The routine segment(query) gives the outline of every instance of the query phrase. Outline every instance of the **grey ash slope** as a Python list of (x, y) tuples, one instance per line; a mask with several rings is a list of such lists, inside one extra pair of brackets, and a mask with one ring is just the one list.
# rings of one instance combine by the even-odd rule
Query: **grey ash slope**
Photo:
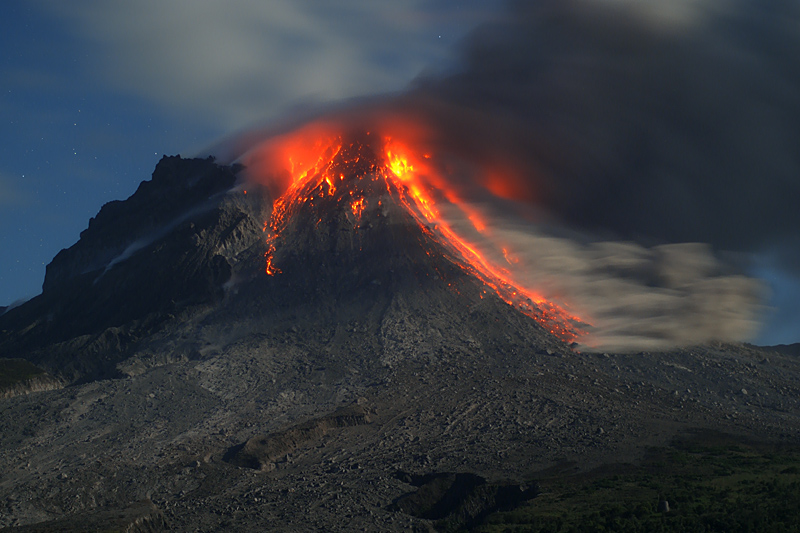
[[(574, 352), (527, 317), (496, 298), (463, 271), (393, 199), (388, 188), (361, 181), (338, 192), (379, 198), (359, 217), (334, 197), (308, 203), (291, 221), (274, 255), (282, 275), (265, 275), (263, 222), (269, 217), (268, 199), (257, 188), (233, 189), (233, 172), (211, 164), (168, 159), (176, 180), (191, 164), (210, 171), (214, 185), (147, 228), (170, 226), (168, 231), (104, 272), (105, 266), (148, 231), (134, 232), (111, 247), (90, 273), (61, 258), (70, 276), (57, 277), (40, 298), (2, 316), (3, 347), (80, 383), (63, 388), (0, 400), (0, 526), (61, 524), (118, 509), (143, 509), (176, 530), (287, 531), (328, 530), (427, 530), (433, 522), (394, 511), (393, 502), (413, 490), (410, 478), (441, 472), (471, 474), (493, 482), (529, 483), (545, 467), (583, 468), (638, 460), (647, 446), (664, 444), (677, 435), (699, 428), (795, 443), (800, 439), (800, 365), (796, 356), (740, 345), (714, 345), (666, 353), (587, 355)], [(59, 300), (59, 294), (107, 301), (108, 309), (97, 316)], [(147, 303), (122, 314), (111, 305), (116, 288)], [(77, 247), (86, 262), (97, 253), (88, 244)], [(42, 311), (60, 305), (65, 309), (49, 322)], [(244, 448), (252, 456), (235, 460)]]

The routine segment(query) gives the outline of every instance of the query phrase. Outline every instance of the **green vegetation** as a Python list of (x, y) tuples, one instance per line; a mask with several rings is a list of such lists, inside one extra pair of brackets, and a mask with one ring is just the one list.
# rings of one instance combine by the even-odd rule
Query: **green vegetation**
[(22, 383), (38, 375), (46, 373), (45, 371), (27, 361), (19, 359), (0, 359), (0, 391), (20, 383)]
[[(726, 532), (778, 533), (800, 531), (800, 448), (787, 449), (732, 441), (723, 442), (716, 436), (653, 450), (640, 467), (620, 467), (615, 474), (606, 470), (567, 478), (539, 480), (541, 495), (512, 510), (493, 514), (476, 530), (484, 533), (507, 532), (567, 533), (576, 532)], [(669, 512), (658, 512), (659, 503), (663, 499), (669, 503)]]

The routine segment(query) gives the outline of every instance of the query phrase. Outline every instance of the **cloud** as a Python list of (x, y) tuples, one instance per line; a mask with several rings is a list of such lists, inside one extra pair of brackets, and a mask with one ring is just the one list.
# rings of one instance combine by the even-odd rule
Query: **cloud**
[(487, 9), (446, 10), (446, 0), (400, 3), (388, 0), (345, 0), (337, 2), (282, 0), (144, 0), (133, 2), (118, 0), (78, 0), (67, 3), (46, 0), (45, 6), (93, 44), (90, 61), (100, 63), (102, 76), (120, 89), (179, 112), (199, 114), (229, 129), (264, 120), (294, 106), (401, 89), (428, 65), (442, 59), (448, 52), (436, 33), (461, 31), (484, 16)]
[(511, 231), (498, 226), (496, 235), (511, 250), (518, 250), (514, 257), (520, 262), (509, 266), (523, 285), (537, 287), (556, 298), (573, 303), (572, 309), (592, 325), (588, 335), (580, 341), (590, 350), (659, 350), (714, 341), (743, 341), (751, 339), (759, 329), (763, 306), (764, 288), (758, 281), (726, 271), (724, 264), (717, 260), (706, 245), (695, 243), (664, 245), (647, 248), (632, 242), (598, 242), (582, 244), (569, 239), (541, 234), (531, 227)]
[[(507, 210), (503, 212), (486, 204), (473, 204), (465, 212), (455, 206), (439, 206), (442, 217), (459, 235), (466, 236), (473, 247), (517, 285), (531, 289), (546, 299), (563, 307), (589, 325), (586, 334), (578, 339), (583, 349), (591, 351), (622, 351), (661, 350), (713, 341), (743, 341), (751, 339), (759, 330), (766, 288), (761, 282), (737, 273), (717, 258), (707, 244), (685, 243), (646, 247), (630, 241), (588, 241), (581, 236), (526, 222)], [(467, 213), (478, 214), (483, 226), (477, 232)]]
[[(585, 235), (579, 239), (542, 240), (533, 229), (517, 234), (518, 255), (529, 258), (529, 274), (570, 296), (596, 323), (601, 344), (658, 346), (717, 338), (742, 339), (755, 333), (764, 293), (755, 282), (731, 272), (751, 269), (756, 256), (768, 254), (793, 279), (800, 279), (800, 105), (800, 5), (792, 1), (724, 0), (543, 0), (513, 2), (509, 15), (476, 30), (463, 48), (463, 69), (449, 76), (423, 79), (401, 104), (437, 126), (442, 145), (505, 178), (494, 188), (495, 177), (480, 184), (503, 197), (527, 202), (533, 209)], [(640, 279), (639, 269), (599, 271), (609, 250), (626, 261), (636, 259), (645, 271), (658, 271), (666, 264), (714, 264), (713, 274), (686, 275), (678, 288)], [(794, 306), (783, 301), (774, 321), (797, 316)], [(552, 273), (542, 261), (547, 256), (563, 261)], [(711, 252), (684, 243), (706, 242)]]

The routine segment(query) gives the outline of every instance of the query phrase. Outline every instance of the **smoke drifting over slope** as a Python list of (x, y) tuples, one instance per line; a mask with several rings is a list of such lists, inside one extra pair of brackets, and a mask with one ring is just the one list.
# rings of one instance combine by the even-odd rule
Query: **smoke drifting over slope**
[(481, 249), (492, 250), (496, 262), (507, 266), (522, 285), (535, 288), (551, 300), (565, 302), (568, 308), (592, 326), (580, 340), (585, 349), (625, 351), (651, 349), (656, 350), (717, 340), (735, 341), (748, 340), (757, 330), (763, 289), (757, 280), (734, 274), (716, 259), (707, 245), (696, 243), (662, 245), (649, 248), (632, 242), (588, 242), (549, 234), (532, 225), (523, 225), (507, 219), (488, 219), (495, 222), (492, 242), (483, 243)]
[[(746, 340), (755, 333), (763, 290), (757, 282), (736, 274), (732, 267), (746, 267), (749, 255), (775, 249), (783, 267), (800, 273), (800, 152), (800, 15), (795, 4), (709, 1), (679, 2), (666, 8), (653, 2), (625, 0), (615, 2), (545, 1), (511, 4), (508, 17), (478, 29), (467, 42), (461, 70), (447, 76), (421, 78), (405, 95), (343, 109), (325, 117), (344, 128), (374, 129), (387, 136), (411, 136), (419, 153), (434, 153), (430, 166), (461, 203), (486, 207), (486, 228), (473, 242), (511, 272), (522, 285), (534, 284), (539, 291), (584, 316), (596, 329), (586, 340), (593, 346), (635, 349), (716, 340)], [(444, 207), (439, 211), (452, 227), (471, 226), (463, 210)]]

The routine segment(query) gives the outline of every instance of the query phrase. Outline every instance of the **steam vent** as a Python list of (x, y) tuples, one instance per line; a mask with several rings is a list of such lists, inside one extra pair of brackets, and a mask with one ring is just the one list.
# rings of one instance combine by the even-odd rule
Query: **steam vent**
[[(714, 342), (663, 351), (595, 352), (587, 345), (594, 318), (577, 313), (580, 303), (547, 298), (515, 276), (511, 259), (486, 253), (489, 223), (457, 187), (442, 180), (437, 157), (404, 138), (366, 130), (351, 134), (327, 131), (276, 136), (240, 165), (220, 165), (213, 159), (164, 158), (130, 198), (105, 204), (74, 245), (60, 252), (48, 266), (42, 294), (0, 316), (0, 527), (5, 531), (74, 531), (101, 529), (136, 531), (416, 531), (498, 530), (515, 524), (535, 532), (571, 520), (638, 520), (647, 531), (712, 520), (724, 530), (758, 498), (797, 498), (800, 462), (800, 364), (796, 347), (761, 348), (746, 344)], [(585, 493), (597, 515), (583, 515), (573, 496)], [(750, 489), (750, 500), (713, 496), (722, 483), (735, 497)], [(772, 493), (758, 492), (762, 482), (781, 488)], [(741, 485), (721, 479), (727, 475), (749, 482)]]

